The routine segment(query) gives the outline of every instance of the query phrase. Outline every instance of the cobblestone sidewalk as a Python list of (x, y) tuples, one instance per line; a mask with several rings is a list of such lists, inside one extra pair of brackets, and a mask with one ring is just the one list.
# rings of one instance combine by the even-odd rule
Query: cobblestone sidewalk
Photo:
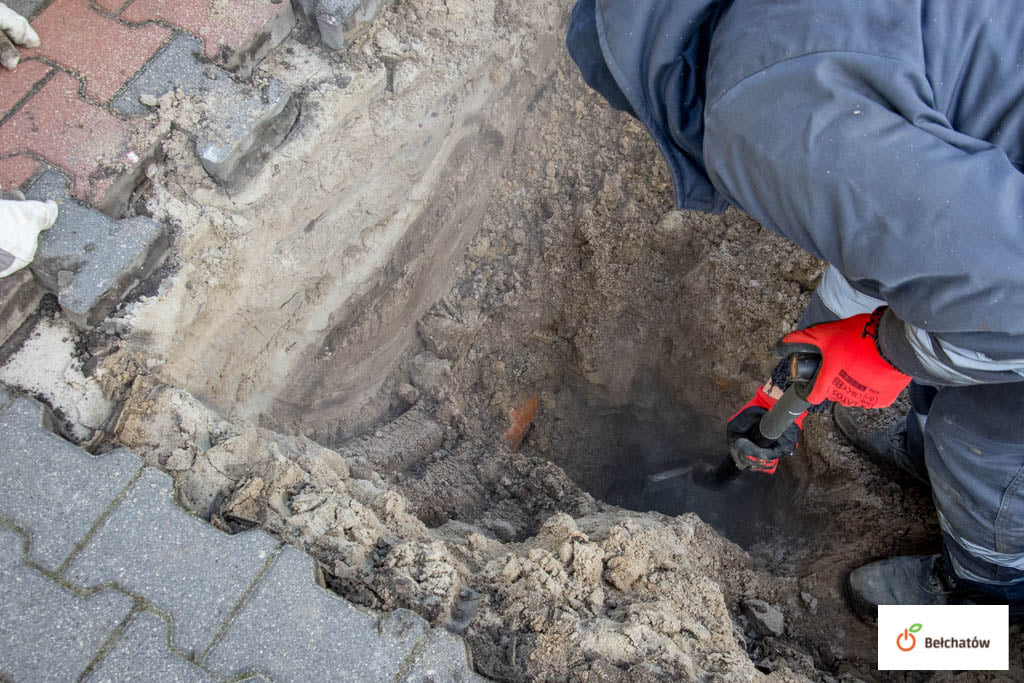
[(94, 457), (49, 431), (47, 409), (32, 400), (14, 397), (0, 388), (0, 593), (0, 680), (118, 680), (443, 681), (482, 680), (470, 671), (463, 640), (430, 625), (416, 614), (402, 609), (382, 617), (362, 611), (315, 583), (313, 559), (259, 530), (227, 536), (174, 504), (171, 479), (125, 450)]
[(145, 217), (122, 220), (134, 192), (155, 160), (170, 129), (159, 124), (159, 98), (172, 90), (202, 104), (204, 117), (186, 132), (195, 142), (197, 155), (205, 170), (224, 187), (235, 188), (260, 167), (254, 161), (284, 138), (299, 112), (290, 91), (276, 79), (249, 80), (254, 65), (287, 37), (297, 21), (290, 2), (267, 0), (7, 0), (8, 5), (29, 19), (42, 40), (41, 48), (20, 50), (21, 62), (14, 71), (0, 70), (0, 185), (4, 190), (23, 189), (31, 199), (57, 200), (61, 212), (53, 228), (40, 236), (39, 250), (30, 270), (0, 281), (0, 343), (5, 342), (32, 312), (46, 291), (56, 295), (66, 316), (82, 329), (94, 327), (113, 310), (130, 287), (150, 274), (164, 258), (168, 244), (164, 227)]

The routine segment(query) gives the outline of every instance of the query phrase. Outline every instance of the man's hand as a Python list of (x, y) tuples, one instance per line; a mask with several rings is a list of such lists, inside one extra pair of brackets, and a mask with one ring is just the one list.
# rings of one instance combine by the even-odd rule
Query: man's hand
[(21, 201), (0, 199), (0, 277), (5, 277), (28, 265), (33, 259), (36, 253), (38, 234), (42, 231), (49, 229), (55, 222), (58, 214), (58, 205), (53, 201)]
[(20, 58), (15, 44), (30, 48), (39, 47), (40, 43), (39, 37), (29, 24), (27, 20), (4, 4), (0, 2), (0, 62), (5, 68), (12, 70), (18, 65)]
[(767, 392), (782, 394), (778, 388), (766, 386), (758, 389), (753, 399), (732, 416), (727, 424), (727, 434), (731, 454), (739, 469), (748, 469), (767, 474), (773, 474), (776, 470), (779, 458), (789, 456), (795, 452), (803, 419), (806, 413), (797, 418), (786, 430), (780, 438), (769, 444), (765, 444), (759, 430), (760, 419), (778, 401)]
[(849, 407), (880, 408), (891, 405), (910, 381), (910, 377), (900, 372), (881, 356), (876, 344), (879, 320), (887, 307), (880, 307), (871, 314), (863, 314), (833, 322), (816, 325), (785, 335), (776, 350), (782, 355), (805, 352), (818, 353), (822, 359), (820, 368), (815, 376), (813, 388), (806, 399), (815, 405), (827, 399)]

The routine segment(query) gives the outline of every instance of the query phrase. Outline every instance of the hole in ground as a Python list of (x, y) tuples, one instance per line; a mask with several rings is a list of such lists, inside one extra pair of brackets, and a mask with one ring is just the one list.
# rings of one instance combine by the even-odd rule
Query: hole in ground
[[(690, 476), (695, 470), (716, 466), (728, 457), (724, 421), (706, 416), (656, 379), (657, 373), (647, 372), (634, 383), (624, 402), (612, 400), (601, 388), (581, 380), (571, 381), (551, 392), (554, 397), (555, 414), (539, 416), (525, 443), (525, 451), (556, 463), (581, 487), (596, 498), (627, 509), (645, 512), (652, 511), (672, 516), (693, 512), (739, 546), (749, 549), (769, 535), (778, 536), (780, 522), (784, 522), (790, 536), (795, 535), (799, 514), (791, 505), (792, 492), (798, 485), (791, 469), (783, 466), (772, 476), (745, 471), (720, 491), (698, 485)], [(679, 471), (679, 475), (655, 482), (649, 480), (652, 475)]]
[[(716, 464), (725, 455), (724, 418), (771, 363), (771, 344), (797, 319), (818, 265), (734, 211), (721, 216), (673, 212), (663, 163), (643, 129), (599, 103), (560, 50), (564, 22), (538, 43), (532, 70), (518, 60), (506, 71), (485, 60), (473, 62), (451, 96), (424, 88), (394, 102), (323, 102), (326, 114), (284, 147), (280, 176), (260, 178), (243, 208), (200, 183), (170, 202), (159, 189), (158, 208), (165, 213), (189, 209), (179, 220), (194, 228), (181, 245), (190, 263), (164, 295), (164, 309), (137, 312), (137, 349), (160, 360), (163, 381), (186, 388), (223, 412), (330, 445), (343, 444), (417, 403), (441, 432), (415, 464), (388, 469), (413, 510), (433, 528), (465, 519), (504, 541), (523, 541), (557, 511), (571, 510), (553, 466), (525, 486), (529, 464), (500, 450), (508, 410), (538, 392), (542, 406), (522, 455), (535, 455), (559, 466), (595, 498), (671, 514), (692, 510), (776, 569), (779, 555), (796, 554), (800, 577), (821, 575), (806, 588), (822, 598), (819, 616), (790, 609), (793, 636), (826, 647), (815, 621), (844, 619), (832, 582), (850, 562), (899, 550), (897, 542), (858, 540), (890, 503), (895, 518), (913, 519), (899, 493), (849, 484), (859, 472), (831, 455), (814, 497), (799, 495), (798, 469), (787, 462), (773, 478), (750, 474), (719, 493), (669, 487), (645, 498), (636, 493), (650, 473), (692, 463)], [(533, 633), (511, 617), (497, 629), (523, 639), (508, 646), (513, 664), (524, 667)], [(410, 378), (405, 359), (425, 348), (448, 365), (434, 376)], [(813, 655), (826, 665), (873, 646), (848, 639), (836, 650)], [(823, 509), (816, 527), (801, 522), (802, 506)], [(597, 608), (625, 620), (625, 611), (598, 601)], [(365, 576), (354, 569), (350, 586), (365, 586)], [(345, 112), (369, 109), (371, 123)], [(393, 588), (420, 586), (405, 575)], [(352, 597), (374, 606), (380, 594)], [(818, 439), (819, 453), (838, 450)]]

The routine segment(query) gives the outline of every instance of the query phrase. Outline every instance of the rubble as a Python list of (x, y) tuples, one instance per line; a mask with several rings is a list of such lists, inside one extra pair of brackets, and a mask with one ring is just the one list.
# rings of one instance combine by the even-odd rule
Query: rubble
[(782, 612), (777, 606), (769, 604), (763, 600), (749, 599), (742, 602), (743, 613), (747, 616), (754, 631), (763, 636), (782, 636), (784, 632), (784, 618)]

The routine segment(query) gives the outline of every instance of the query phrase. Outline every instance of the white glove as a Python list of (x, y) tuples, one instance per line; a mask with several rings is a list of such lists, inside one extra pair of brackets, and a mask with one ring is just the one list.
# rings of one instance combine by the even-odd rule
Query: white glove
[(16, 67), (20, 59), (17, 51), (12, 43), (31, 48), (40, 47), (40, 38), (29, 24), (27, 20), (4, 4), (0, 2), (0, 34), (0, 63), (5, 67), (12, 70)]
[(51, 200), (45, 202), (0, 200), (0, 277), (5, 277), (28, 265), (34, 258), (37, 247), (38, 233), (48, 229), (54, 224), (58, 214), (57, 204)]

